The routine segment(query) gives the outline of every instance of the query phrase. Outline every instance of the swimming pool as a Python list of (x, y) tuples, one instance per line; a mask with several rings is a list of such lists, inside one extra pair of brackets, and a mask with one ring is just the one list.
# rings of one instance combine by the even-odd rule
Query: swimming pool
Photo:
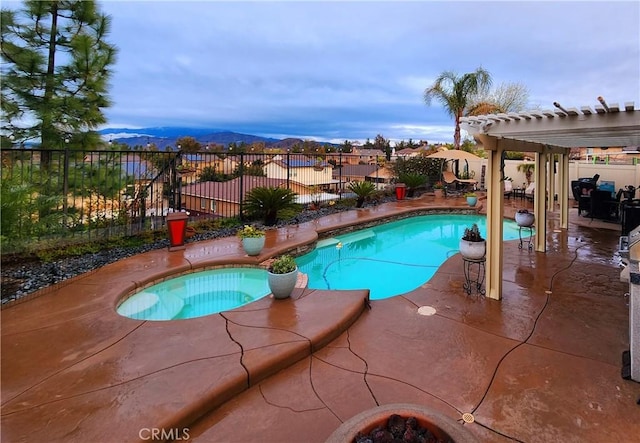
[[(458, 252), (459, 242), (466, 228), (477, 223), (482, 234), (486, 239), (486, 217), (474, 215), (443, 214), (419, 216), (396, 221), (319, 241), (315, 250), (296, 259), (300, 271), (308, 275), (308, 287), (314, 289), (359, 289), (370, 288), (370, 299), (382, 299), (398, 295), (415, 289), (428, 281), (447, 258)], [(505, 220), (503, 227), (504, 240), (519, 239), (519, 227), (514, 221)]]
[(141, 320), (172, 320), (194, 318), (229, 310), (248, 304), (269, 294), (270, 290), (268, 286), (266, 270), (255, 268), (225, 268), (212, 270), (201, 271), (176, 277), (151, 286), (140, 292), (133, 295), (120, 304), (117, 308), (118, 313), (126, 317)]
[[(443, 214), (418, 216), (383, 224), (373, 227), (321, 240), (312, 252), (295, 258), (300, 271), (308, 275), (308, 287), (314, 289), (370, 289), (370, 299), (382, 299), (398, 295), (412, 290), (427, 282), (446, 259), (458, 252), (459, 242), (466, 228), (474, 223), (478, 224), (482, 235), (486, 237), (486, 216)], [(120, 315), (139, 320), (172, 320), (194, 318), (229, 310), (248, 304), (269, 294), (267, 273), (265, 269), (237, 267), (201, 271), (176, 277), (151, 286), (123, 301), (116, 309)], [(519, 239), (518, 226), (514, 221), (504, 220), (504, 240)]]

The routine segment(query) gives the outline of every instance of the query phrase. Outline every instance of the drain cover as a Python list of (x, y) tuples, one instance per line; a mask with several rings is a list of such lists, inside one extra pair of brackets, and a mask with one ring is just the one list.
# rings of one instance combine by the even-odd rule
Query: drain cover
[(473, 423), (474, 421), (474, 416), (470, 413), (464, 413), (462, 416), (463, 421), (466, 423)]
[(418, 310), (418, 314), (426, 316), (431, 316), (435, 314), (436, 313), (436, 309), (430, 306), (421, 306)]

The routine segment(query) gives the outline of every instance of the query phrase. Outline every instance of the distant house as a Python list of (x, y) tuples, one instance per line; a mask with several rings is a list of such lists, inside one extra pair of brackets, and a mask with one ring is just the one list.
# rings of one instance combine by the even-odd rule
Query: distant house
[[(220, 155), (213, 153), (200, 153), (196, 154), (187, 154), (183, 155), (181, 165), (185, 170), (193, 172), (192, 174), (186, 174), (184, 180), (188, 183), (195, 182), (205, 168), (213, 168), (217, 173), (224, 174), (230, 174), (235, 170), (239, 163), (239, 156), (230, 156)], [(248, 159), (249, 156), (243, 156), (244, 164), (250, 164), (256, 158)]]
[(352, 154), (355, 158), (357, 164), (376, 164), (382, 161), (386, 160), (386, 156), (385, 152), (379, 149), (371, 149), (355, 148)]
[(337, 180), (341, 180), (344, 182), (361, 181), (365, 181), (367, 176), (369, 176), (380, 168), (376, 165), (372, 165), (364, 164), (352, 165), (348, 164), (333, 170), (333, 178)]
[(332, 165), (322, 160), (302, 159), (284, 159), (280, 156), (276, 156), (273, 160), (266, 163), (264, 167), (265, 174), (268, 178), (283, 179), (288, 179), (307, 186), (317, 186), (323, 189), (327, 189), (336, 188), (338, 183), (332, 176)]
[(578, 148), (579, 155), (573, 156), (577, 159), (584, 159), (588, 162), (597, 163), (614, 163), (618, 162), (622, 163), (637, 162), (640, 154), (640, 146), (627, 146), (625, 147), (616, 147), (602, 148), (598, 147)]
[(377, 165), (371, 165), (365, 164), (353, 165), (347, 164), (334, 169), (333, 174), (334, 179), (343, 183), (340, 189), (344, 189), (349, 182), (368, 181), (378, 184), (376, 186), (388, 184), (393, 176), (393, 173), (386, 168), (381, 167)]
[(405, 159), (418, 156), (425, 150), (422, 149), (405, 148), (395, 152), (395, 157)]
[[(67, 200), (69, 207), (83, 208), (82, 214), (82, 221), (89, 221), (85, 214), (92, 214), (90, 219), (94, 221), (99, 218), (111, 219), (125, 211), (132, 217), (154, 214), (156, 210), (167, 203), (163, 197), (163, 182), (153, 179), (157, 172), (152, 163), (144, 159), (139, 154), (129, 153), (121, 155), (112, 155), (106, 151), (86, 154), (82, 159), (83, 168), (95, 169), (96, 173), (88, 174), (97, 177), (120, 169), (120, 180), (113, 178), (112, 187), (120, 186), (119, 193), (115, 194), (110, 193), (103, 195), (98, 193), (101, 186), (90, 187), (85, 183), (87, 195), (67, 195)], [(139, 199), (142, 194), (146, 196), (146, 207), (139, 207)]]
[[(194, 216), (201, 216), (234, 217), (240, 215), (240, 201), (245, 199), (248, 192), (257, 187), (287, 187), (287, 180), (272, 178), (252, 176), (244, 176), (241, 183), (240, 177), (224, 182), (206, 182), (190, 184), (182, 187), (180, 191), (182, 207)], [(299, 194), (310, 194), (309, 188), (289, 180), (289, 188)]]
[(336, 164), (340, 164), (344, 165), (349, 164), (355, 165), (362, 164), (375, 164), (380, 162), (386, 160), (386, 155), (382, 150), (376, 149), (366, 149), (359, 147), (354, 147), (351, 153), (329, 153), (325, 154), (327, 161), (331, 160)]

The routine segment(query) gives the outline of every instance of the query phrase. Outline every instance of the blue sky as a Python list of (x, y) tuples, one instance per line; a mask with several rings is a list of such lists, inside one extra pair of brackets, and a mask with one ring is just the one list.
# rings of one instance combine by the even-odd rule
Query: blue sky
[(295, 137), (325, 141), (364, 140), (380, 134), (391, 140), (427, 140), (431, 142), (452, 142), (453, 121), (435, 101), (429, 108), (423, 102), (423, 92), (441, 71), (470, 72), (481, 66), (492, 74), (495, 85), (505, 82), (519, 82), (530, 91), (530, 108), (550, 109), (555, 100), (568, 107), (597, 104), (596, 97), (603, 96), (609, 103), (633, 101), (640, 105), (640, 1), (609, 2), (539, 1), (534, 2), (430, 1), (325, 2), (163, 1), (100, 1), (101, 10), (113, 17), (110, 41), (120, 48), (110, 95), (114, 105), (106, 111), (110, 127), (194, 126), (280, 138)]

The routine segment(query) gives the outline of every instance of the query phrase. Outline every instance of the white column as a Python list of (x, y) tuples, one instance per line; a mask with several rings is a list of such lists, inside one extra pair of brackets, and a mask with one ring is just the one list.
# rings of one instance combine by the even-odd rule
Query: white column
[(562, 229), (568, 229), (569, 217), (569, 205), (568, 201), (571, 196), (569, 188), (569, 159), (567, 154), (561, 154), (559, 157), (558, 173), (559, 191), (558, 200), (560, 204), (560, 223)]
[(501, 159), (504, 148), (499, 146), (497, 150), (487, 150), (488, 158), (488, 176), (487, 211), (487, 244), (486, 267), (486, 296), (493, 299), (500, 300), (502, 296), (503, 245), (503, 238), (504, 184), (501, 179)]
[(539, 252), (546, 252), (546, 188), (546, 154), (536, 153), (535, 156), (535, 180), (534, 207), (536, 234), (535, 237), (535, 250)]
[(555, 208), (554, 200), (555, 190), (554, 156), (554, 154), (546, 154), (547, 174), (547, 188), (548, 192), (547, 209), (549, 212), (553, 212)]
[(629, 266), (633, 268), (630, 273), (629, 315), (630, 333), (630, 363), (631, 379), (640, 383), (640, 273), (638, 273), (638, 263), (630, 263)]

